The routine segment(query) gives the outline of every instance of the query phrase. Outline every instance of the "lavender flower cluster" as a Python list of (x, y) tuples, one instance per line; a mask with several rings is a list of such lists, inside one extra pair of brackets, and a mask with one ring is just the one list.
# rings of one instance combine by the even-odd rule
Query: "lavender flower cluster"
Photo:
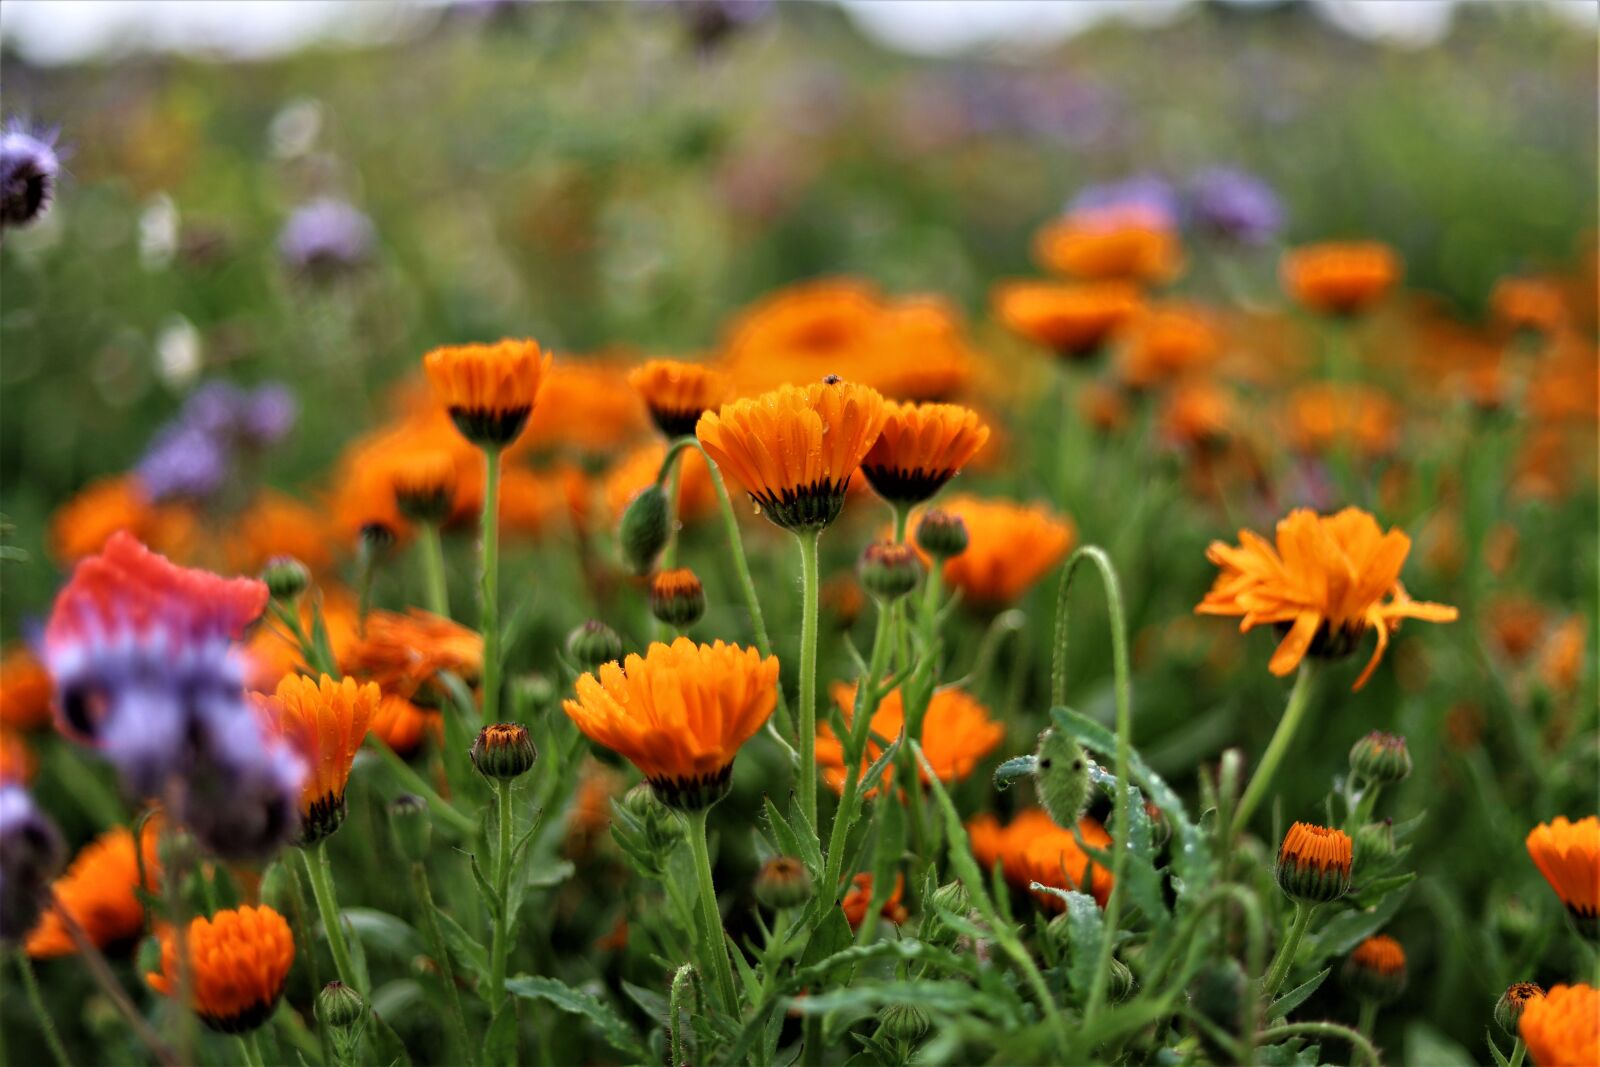
[(0, 229), (24, 226), (38, 219), (49, 205), (60, 170), (60, 161), (56, 148), (57, 130), (32, 127), (14, 116), (0, 128)]
[(224, 382), (210, 382), (192, 394), (174, 420), (158, 431), (135, 469), (136, 476), (152, 502), (180, 499), (202, 501), (212, 498), (229, 480), (239, 451), (262, 450), (284, 439), (293, 429), (299, 409), (289, 388), (273, 382), (248, 391)]
[(1284, 224), (1284, 207), (1273, 187), (1260, 177), (1241, 169), (1219, 166), (1200, 169), (1180, 185), (1158, 175), (1145, 173), (1114, 182), (1093, 185), (1080, 190), (1067, 204), (1068, 213), (1114, 209), (1127, 209), (1145, 213), (1172, 227), (1190, 227), (1221, 240), (1244, 245), (1261, 245), (1273, 240)]
[(290, 217), (278, 237), (278, 252), (290, 269), (310, 275), (327, 276), (356, 267), (368, 260), (375, 244), (375, 230), (371, 221), (365, 214), (347, 202), (329, 197), (320, 197), (300, 206)]

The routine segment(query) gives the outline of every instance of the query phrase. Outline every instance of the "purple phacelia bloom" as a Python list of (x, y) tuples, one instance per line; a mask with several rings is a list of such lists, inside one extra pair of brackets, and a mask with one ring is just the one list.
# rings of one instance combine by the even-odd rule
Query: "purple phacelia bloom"
[(369, 258), (375, 241), (375, 230), (369, 218), (350, 204), (333, 198), (323, 197), (308, 202), (293, 213), (279, 235), (278, 248), (283, 260), (295, 270), (313, 274), (331, 274), (360, 265)]
[(222, 438), (231, 434), (246, 405), (247, 397), (242, 389), (226, 381), (209, 381), (193, 391), (185, 402), (177, 418), (177, 423), (215, 438)]
[(291, 390), (278, 382), (257, 387), (245, 400), (237, 426), (238, 436), (245, 445), (258, 448), (268, 447), (281, 441), (293, 430), (298, 414), (298, 404)]
[(285, 438), (295, 425), (298, 409), (292, 393), (280, 383), (270, 383), (249, 391), (227, 382), (215, 381), (204, 384), (191, 395), (175, 419), (159, 431), (134, 470), (149, 497), (156, 502), (178, 499), (205, 501), (221, 489), (231, 475), (237, 450), (266, 448)]
[(1181, 213), (1179, 197), (1169, 181), (1155, 174), (1140, 174), (1118, 181), (1088, 186), (1078, 192), (1067, 205), (1067, 214), (1137, 214), (1166, 226), (1177, 226)]
[(0, 786), (0, 944), (19, 942), (37, 923), (53, 878), (64, 861), (64, 847), (57, 829), (38, 807), (31, 795), (18, 785)]
[(37, 219), (49, 205), (60, 170), (60, 162), (55, 146), (57, 131), (31, 128), (17, 118), (11, 118), (0, 130), (0, 228), (23, 226)]
[(1281, 201), (1270, 185), (1255, 175), (1234, 168), (1214, 167), (1199, 171), (1190, 182), (1190, 212), (1195, 225), (1222, 238), (1244, 244), (1258, 245), (1271, 240), (1282, 228), (1284, 217)]
[(200, 428), (178, 422), (161, 431), (135, 467), (135, 474), (150, 499), (156, 503), (178, 499), (205, 501), (219, 491), (227, 480), (231, 465), (226, 445)]

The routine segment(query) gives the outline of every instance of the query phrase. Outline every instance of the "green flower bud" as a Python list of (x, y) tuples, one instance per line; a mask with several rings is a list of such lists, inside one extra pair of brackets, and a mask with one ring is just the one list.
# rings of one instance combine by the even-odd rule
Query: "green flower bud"
[(624, 653), (623, 641), (617, 632), (602, 621), (592, 619), (583, 623), (569, 634), (567, 641), (567, 651), (577, 663), (580, 669), (592, 672), (604, 663), (622, 660)]
[(539, 672), (530, 672), (516, 676), (512, 681), (513, 706), (522, 717), (531, 717), (531, 713), (548, 707), (555, 699), (557, 695), (556, 687), (548, 676)]
[(1496, 1023), (1505, 1034), (1515, 1039), (1520, 1037), (1519, 1028), (1519, 1021), (1529, 1002), (1545, 997), (1544, 988), (1535, 982), (1520, 982), (1512, 985), (1505, 991), (1496, 1003), (1493, 1014)]
[(890, 603), (908, 594), (916, 588), (922, 577), (923, 567), (915, 552), (909, 545), (886, 542), (875, 542), (865, 547), (858, 565), (858, 572), (862, 587), (882, 603)]
[(968, 533), (964, 522), (958, 515), (935, 508), (925, 512), (919, 522), (916, 532), (917, 543), (926, 553), (940, 561), (957, 556), (966, 551), (969, 541)]
[(655, 618), (679, 629), (686, 628), (700, 619), (705, 611), (706, 599), (703, 587), (697, 575), (689, 568), (678, 568), (657, 573), (650, 582), (650, 607)]
[(1036, 752), (1035, 784), (1041, 804), (1058, 826), (1068, 829), (1076, 827), (1087, 806), (1089, 793), (1089, 766), (1085, 752), (1078, 743), (1052, 727), (1040, 735)]
[(422, 798), (411, 794), (402, 794), (390, 802), (387, 809), (391, 831), (397, 848), (405, 858), (415, 863), (424, 861), (429, 851), (431, 836), (431, 816), (426, 803)]
[(1350, 751), (1349, 760), (1353, 776), (1374, 783), (1387, 784), (1401, 781), (1411, 773), (1413, 763), (1404, 737), (1379, 731), (1374, 731), (1357, 740)]
[(1407, 980), (1406, 958), (1403, 949), (1394, 938), (1384, 935), (1368, 936), (1346, 959), (1341, 969), (1341, 980), (1346, 987), (1359, 998), (1381, 1004), (1397, 998), (1404, 990)]
[(512, 780), (530, 770), (536, 761), (538, 753), (525, 727), (514, 723), (497, 723), (483, 728), (471, 747), (470, 756), (476, 769), (486, 777), (501, 780)]
[(936, 888), (929, 899), (933, 906), (949, 913), (961, 915), (966, 913), (970, 907), (970, 893), (960, 881), (951, 881)]
[(768, 908), (774, 910), (800, 906), (810, 901), (814, 895), (814, 885), (810, 872), (801, 860), (788, 856), (779, 856), (767, 860), (759, 870), (754, 883), (754, 892), (758, 901)]
[(364, 1000), (358, 991), (336, 980), (328, 982), (317, 995), (314, 1007), (315, 1016), (321, 1025), (338, 1030), (344, 1030), (355, 1026), (362, 1021), (367, 1009)]
[(1296, 821), (1286, 833), (1274, 867), (1274, 875), (1280, 887), (1290, 899), (1309, 904), (1328, 903), (1343, 896), (1349, 890), (1353, 860), (1353, 842), (1341, 831)]
[(1126, 999), (1135, 988), (1136, 982), (1131, 969), (1121, 961), (1112, 956), (1108, 974), (1108, 993), (1112, 1002), (1120, 1002)]
[(914, 1043), (920, 1040), (930, 1028), (930, 1020), (924, 1009), (912, 1004), (891, 1004), (884, 1007), (879, 1014), (879, 1021), (884, 1033), (895, 1040), (907, 1043)]
[(619, 528), (619, 541), (624, 562), (637, 574), (646, 574), (651, 570), (657, 557), (665, 546), (669, 535), (669, 504), (665, 493), (659, 485), (652, 484), (639, 491), (625, 510)]
[(1354, 838), (1354, 864), (1356, 869), (1364, 870), (1371, 864), (1380, 862), (1394, 855), (1396, 850), (1392, 820), (1386, 819), (1382, 821), (1365, 824), (1357, 829)]
[(274, 601), (291, 602), (298, 598), (309, 585), (310, 575), (306, 566), (297, 559), (289, 556), (277, 556), (269, 560), (261, 572), (260, 578), (267, 585), (270, 596)]

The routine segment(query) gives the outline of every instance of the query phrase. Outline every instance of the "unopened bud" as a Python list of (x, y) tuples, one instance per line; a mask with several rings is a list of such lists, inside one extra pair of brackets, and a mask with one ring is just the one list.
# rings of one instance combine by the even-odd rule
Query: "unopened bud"
[(471, 747), (470, 756), (476, 769), (487, 777), (500, 780), (512, 780), (530, 770), (536, 761), (538, 753), (525, 727), (515, 723), (497, 723), (483, 728)]

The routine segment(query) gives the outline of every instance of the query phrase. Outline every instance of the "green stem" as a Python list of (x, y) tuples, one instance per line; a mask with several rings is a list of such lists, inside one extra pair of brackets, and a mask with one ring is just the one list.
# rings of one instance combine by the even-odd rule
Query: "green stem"
[(411, 878), (418, 905), (423, 932), (439, 969), (440, 977), (445, 988), (448, 1008), (448, 1018), (454, 1031), (454, 1036), (468, 1067), (476, 1067), (475, 1051), (467, 1030), (464, 1013), (447, 944), (443, 936), (424, 865), (414, 862), (411, 867)]
[(801, 556), (803, 601), (799, 677), (799, 796), (801, 809), (811, 826), (817, 826), (816, 764), (815, 759), (816, 703), (815, 697), (818, 626), (818, 598), (819, 594), (818, 555), (819, 530), (796, 534)]
[(503, 1001), (509, 943), (510, 919), (509, 881), (514, 815), (511, 804), (512, 780), (496, 778), (498, 842), (495, 871), (495, 888), (497, 907), (493, 932), (490, 1006), (497, 1010)]
[(1313, 1035), (1331, 1037), (1347, 1041), (1355, 1049), (1361, 1053), (1364, 1060), (1371, 1067), (1381, 1067), (1381, 1060), (1375, 1048), (1369, 1040), (1351, 1028), (1331, 1022), (1318, 1021), (1283, 1024), (1257, 1034), (1257, 1046), (1272, 1045), (1289, 1037), (1301, 1035)]
[(433, 812), (453, 829), (464, 836), (469, 837), (476, 832), (477, 824), (438, 794), (420, 774), (386, 744), (374, 737), (368, 739), (368, 747), (380, 757), (401, 781), (407, 790), (420, 796), (427, 800)]
[(1236, 834), (1246, 827), (1251, 815), (1264, 797), (1278, 766), (1284, 758), (1309, 705), (1315, 671), (1313, 661), (1308, 658), (1301, 663), (1283, 715), (1256, 770), (1249, 783), (1234, 816), (1233, 830)]
[(33, 967), (29, 958), (20, 947), (14, 954), (21, 979), (29, 1002), (53, 1059), (62, 1067), (70, 1067), (71, 1060), (61, 1042), (57, 1029), (40, 993)]
[(482, 681), (482, 705), (484, 721), (491, 723), (499, 721), (499, 695), (501, 659), (498, 601), (499, 539), (499, 510), (498, 506), (501, 460), (500, 449), (485, 446), (485, 485), (482, 521), (480, 604), (481, 609), (480, 624), (484, 642)]
[(1513, 1051), (1509, 1061), (1509, 1067), (1521, 1067), (1526, 1054), (1526, 1044), (1519, 1038), (1515, 1038)]
[(1263, 996), (1269, 1001), (1275, 995), (1290, 971), (1301, 941), (1318, 906), (1296, 900), (1290, 928), (1274, 959), (1262, 986)]
[(706, 927), (705, 955), (709, 956), (719, 996), (727, 1013), (731, 1016), (738, 1014), (738, 1000), (711, 868), (707, 835), (708, 807), (696, 811), (683, 813), (689, 829), (687, 835), (694, 856), (703, 921)]
[(339, 980), (366, 997), (367, 991), (357, 979), (356, 972), (343, 931), (339, 908), (328, 866), (325, 840), (313, 846), (299, 850), (325, 930)]
[(899, 544), (906, 542), (909, 518), (909, 509), (895, 504), (890, 504), (893, 517), (894, 543)]
[(449, 618), (448, 592), (442, 544), (439, 527), (432, 523), (422, 523), (418, 533), (418, 548), (422, 558), (426, 603), (430, 612), (443, 618)]
[(672, 465), (665, 490), (668, 512), (667, 539), (662, 551), (660, 567), (663, 571), (675, 567), (679, 537), (678, 507), (683, 464), (683, 460), (680, 455)]
[(236, 1035), (236, 1040), (240, 1053), (242, 1061), (247, 1067), (264, 1067), (265, 1059), (260, 1048), (256, 1030), (251, 1030), (243, 1034)]
[(1370, 999), (1362, 999), (1357, 1030), (1361, 1036), (1370, 1040), (1372, 1035), (1379, 1008), (1378, 1002)]
[[(828, 906), (836, 905), (839, 899), (846, 839), (859, 802), (859, 785), (862, 772), (859, 756), (847, 767), (845, 783), (830, 832), (825, 861), (823, 888), (829, 895)], [(875, 698), (889, 652), (890, 614), (879, 607), (867, 677), (858, 681), (858, 686), (870, 687), (869, 696)], [(861, 691), (858, 687), (857, 707), (864, 721), (851, 721), (850, 752), (862, 747), (869, 731), (871, 718), (876, 709), (875, 700), (861, 701)]]

